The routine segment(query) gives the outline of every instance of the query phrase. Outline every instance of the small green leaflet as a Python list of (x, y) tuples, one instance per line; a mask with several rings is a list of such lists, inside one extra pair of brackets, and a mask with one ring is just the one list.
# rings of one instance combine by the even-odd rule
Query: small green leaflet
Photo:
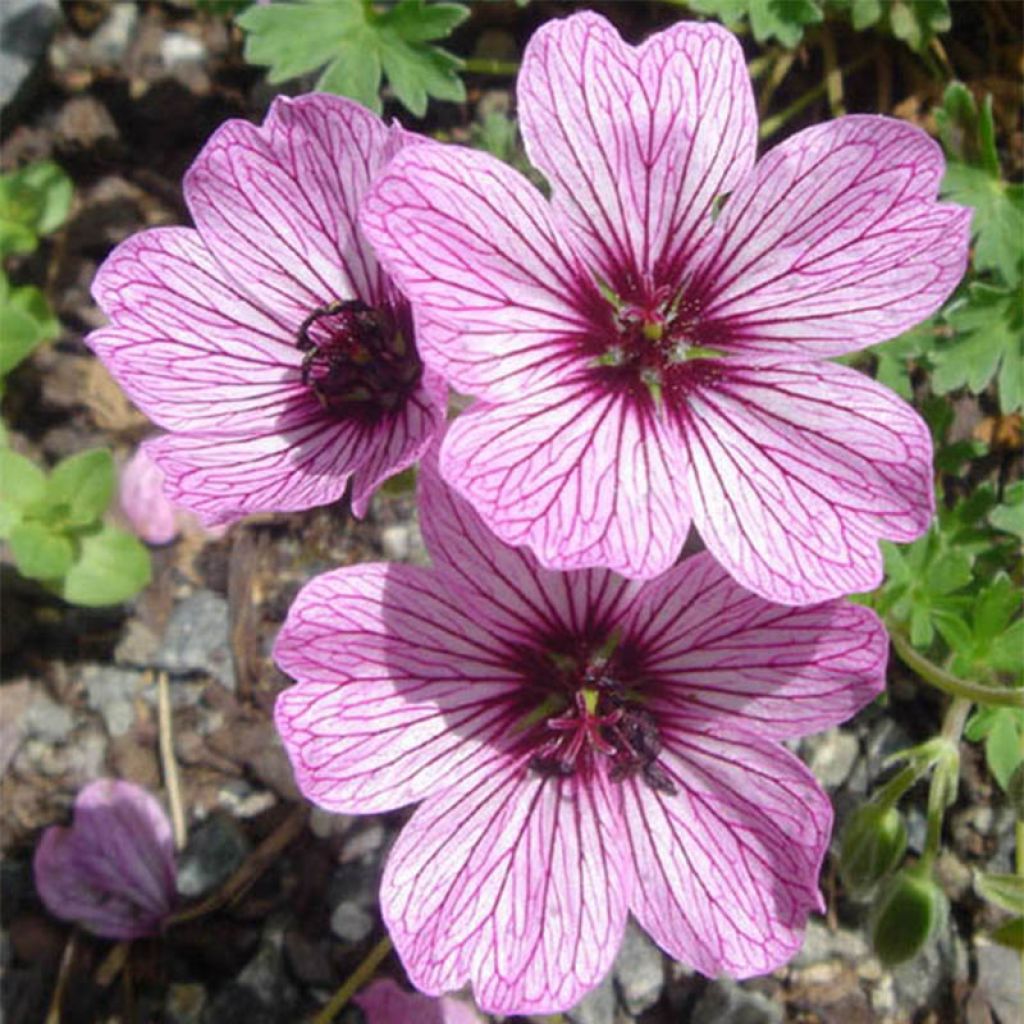
[(280, 82), (325, 66), (316, 88), (351, 97), (379, 113), (381, 109), (380, 88), (382, 74), (386, 76), (398, 100), (416, 116), (423, 117), (430, 97), (458, 102), (465, 100), (465, 89), (458, 73), (463, 63), (458, 58), (430, 42), (445, 37), (469, 15), (469, 7), (455, 3), (428, 3), (423, 0), (402, 0), (378, 13), (373, 4), (358, 0), (303, 0), (248, 8), (237, 20), (246, 33), (245, 56), (250, 63), (270, 66), (269, 81)]
[(977, 270), (998, 272), (1006, 284), (1014, 285), (1022, 281), (1024, 255), (1021, 240), (1024, 236), (1024, 186), (1002, 181), (996, 147), (991, 95), (979, 106), (964, 83), (952, 82), (945, 91), (942, 106), (934, 110), (941, 138), (949, 160), (941, 191), (945, 198), (973, 207), (972, 233), (975, 240), (974, 265)]
[(35, 251), (40, 236), (53, 232), (63, 224), (67, 217), (71, 206), (73, 187), (70, 179), (58, 165), (48, 160), (29, 165), (17, 171), (0, 176), (0, 257)]
[(1022, 760), (1021, 737), (1024, 733), (1024, 713), (1018, 709), (1006, 708), (978, 707), (972, 714), (966, 725), (964, 732), (966, 738), (974, 742), (984, 741), (987, 764), (993, 776), (1005, 792), (1008, 788), (1010, 781)]
[(744, 18), (749, 18), (751, 29), (756, 40), (761, 43), (774, 38), (788, 48), (792, 48), (800, 43), (806, 25), (821, 23), (823, 19), (822, 4), (817, 0), (688, 0), (687, 6), (699, 13), (715, 17), (731, 28), (736, 28)]
[(941, 395), (962, 386), (976, 394), (983, 392), (993, 378), (997, 379), (1000, 407), (1004, 414), (1019, 410), (1024, 402), (1024, 296), (1020, 289), (1005, 289), (975, 281), (969, 288), (966, 296), (947, 311), (946, 318), (953, 330), (953, 338), (939, 345), (931, 355), (934, 371), (932, 377), (933, 388)]
[(990, 512), (988, 518), (991, 525), (997, 529), (1015, 535), (1020, 541), (1024, 541), (1024, 481), (1019, 481), (1006, 488), (1004, 501)]
[(918, 52), (922, 52), (936, 34), (947, 31), (951, 26), (951, 20), (948, 0), (885, 0), (847, 0), (839, 5), (833, 0), (833, 5), (847, 8), (854, 28), (859, 31), (875, 25), (886, 24), (893, 35)]

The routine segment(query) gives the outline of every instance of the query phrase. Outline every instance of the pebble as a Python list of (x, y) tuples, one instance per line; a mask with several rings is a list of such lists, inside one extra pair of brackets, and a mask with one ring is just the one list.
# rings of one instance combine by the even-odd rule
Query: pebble
[(82, 669), (81, 680), (86, 690), (88, 706), (103, 717), (108, 733), (113, 737), (125, 736), (132, 728), (135, 721), (134, 701), (148, 683), (143, 673), (102, 665), (87, 665)]
[(40, 692), (30, 704), (25, 717), (24, 736), (57, 744), (65, 742), (73, 727), (74, 721), (71, 711), (53, 701), (44, 693)]
[(356, 903), (348, 901), (340, 901), (331, 913), (330, 926), (332, 933), (344, 942), (355, 945), (363, 941), (370, 936), (374, 926), (374, 918), (371, 914)]
[(881, 719), (869, 730), (865, 745), (865, 757), (870, 782), (874, 784), (879, 777), (892, 770), (891, 766), (886, 766), (885, 762), (888, 757), (913, 745), (913, 741), (904, 728), (891, 718), (887, 717)]
[(759, 993), (749, 991), (727, 978), (720, 978), (710, 982), (694, 1009), (689, 1024), (782, 1024), (782, 1007)]
[(60, 16), (58, 0), (6, 0), (0, 6), (0, 36), (3, 40), (3, 58), (0, 62), (0, 106), (6, 107), (13, 101), (35, 69), (45, 52)]
[(665, 982), (665, 968), (662, 953), (631, 919), (627, 925), (624, 938), (613, 968), (613, 976), (618, 985), (620, 998), (626, 1010), (635, 1017), (658, 1002)]
[(206, 57), (206, 49), (201, 41), (190, 35), (180, 32), (169, 32), (163, 38), (160, 45), (160, 58), (165, 67), (169, 69), (174, 68), (182, 64), (202, 62)]
[(833, 789), (840, 787), (849, 778), (859, 754), (859, 743), (855, 735), (836, 729), (832, 729), (805, 741), (804, 748), (807, 765), (824, 788)]
[(1019, 956), (1015, 951), (1003, 946), (978, 944), (975, 951), (977, 967), (977, 990), (998, 1016), (999, 1020), (1008, 1024), (1019, 1020), (1024, 1002)]
[(616, 999), (613, 979), (610, 973), (596, 988), (592, 990), (574, 1007), (566, 1012), (565, 1017), (573, 1024), (615, 1024)]
[(139, 5), (132, 3), (116, 3), (111, 6), (109, 15), (88, 40), (88, 51), (91, 62), (95, 65), (116, 65), (121, 64), (136, 27), (139, 15)]
[(233, 693), (235, 686), (235, 676), (229, 641), (229, 612), (227, 600), (209, 590), (201, 590), (190, 596), (176, 606), (170, 617), (162, 644), (155, 658), (155, 665), (172, 673), (206, 672)]
[(799, 969), (838, 959), (855, 963), (866, 958), (871, 954), (864, 931), (844, 928), (831, 929), (824, 921), (812, 918), (807, 922), (803, 946), (791, 962), (792, 967)]
[(182, 896), (192, 898), (200, 896), (215, 889), (239, 868), (251, 850), (251, 843), (232, 818), (222, 814), (215, 814), (193, 831), (184, 850), (178, 859), (177, 889)]

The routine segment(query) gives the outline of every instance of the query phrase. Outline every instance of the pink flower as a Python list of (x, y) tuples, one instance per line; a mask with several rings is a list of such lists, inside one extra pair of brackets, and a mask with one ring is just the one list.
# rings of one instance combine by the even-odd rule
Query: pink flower
[(352, 1000), (365, 1012), (367, 1024), (483, 1024), (482, 1019), (471, 1006), (460, 1000), (449, 997), (434, 999), (418, 993), (409, 993), (400, 988), (396, 982), (389, 978), (381, 978), (374, 981)]
[(472, 984), (479, 1007), (498, 1014), (556, 1012), (571, 1006), (609, 970), (630, 912), (665, 951), (706, 974), (750, 975), (773, 970), (799, 949), (806, 913), (821, 903), (816, 881), (832, 823), (830, 803), (805, 767), (778, 742), (844, 721), (882, 689), (887, 647), (885, 631), (872, 611), (837, 601), (799, 609), (774, 605), (740, 588), (707, 553), (689, 559), (650, 583), (631, 582), (602, 569), (559, 574), (541, 569), (530, 552), (501, 544), (466, 502), (444, 486), (428, 461), (420, 473), (421, 523), (436, 567), (368, 563), (328, 573), (307, 584), (294, 603), (274, 650), (278, 664), (299, 683), (279, 696), (275, 718), (304, 794), (321, 806), (340, 813), (378, 813), (423, 801), (396, 841), (383, 874), (382, 913), (412, 983), (433, 995)]
[(933, 509), (930, 435), (918, 415), (889, 391), (850, 369), (823, 360), (890, 338), (934, 312), (963, 275), (971, 210), (934, 201), (944, 166), (939, 147), (916, 127), (879, 116), (851, 116), (799, 132), (754, 163), (758, 126), (742, 51), (733, 36), (713, 24), (680, 23), (633, 49), (598, 14), (582, 13), (542, 26), (527, 47), (517, 88), (521, 124), (529, 155), (553, 185), (550, 203), (523, 177), (488, 155), (454, 147), (416, 147), (403, 151), (377, 181), (363, 209), (363, 228), (414, 306), (420, 352), (456, 389), (478, 399), (448, 434), (441, 456), (442, 472), (506, 543), (529, 546), (549, 568), (609, 567), (635, 578), (652, 578), (673, 565), (692, 521), (707, 547), (741, 584), (770, 599), (798, 605), (875, 587), (882, 574), (877, 538), (907, 541), (924, 531)]
[(123, 940), (158, 934), (176, 899), (174, 849), (171, 825), (159, 802), (142, 788), (127, 782), (105, 779), (88, 784), (76, 797), (72, 827), (53, 826), (45, 831), (34, 856), (35, 885), (43, 902), (54, 916), (73, 922), (101, 937)]
[(94, 297), (113, 323), (89, 335), (88, 342), (138, 406), (169, 432), (146, 446), (167, 477), (168, 497), (198, 514), (206, 525), (224, 524), (252, 512), (297, 510), (339, 500), (351, 479), (353, 511), (364, 515), (372, 492), (385, 479), (416, 461), (444, 420), (445, 384), (419, 363), (407, 302), (380, 268), (356, 221), (369, 186), (391, 155), (413, 139), (350, 100), (312, 94), (295, 100), (278, 98), (261, 128), (240, 120), (228, 121), (208, 142), (185, 177), (185, 195), (198, 229), (156, 228), (131, 237), (112, 253), (95, 277)]
[(168, 543), (176, 537), (179, 531), (178, 512), (163, 492), (164, 474), (143, 448), (139, 448), (122, 468), (119, 479), (118, 500), (122, 512), (136, 534), (147, 543), (159, 545)]

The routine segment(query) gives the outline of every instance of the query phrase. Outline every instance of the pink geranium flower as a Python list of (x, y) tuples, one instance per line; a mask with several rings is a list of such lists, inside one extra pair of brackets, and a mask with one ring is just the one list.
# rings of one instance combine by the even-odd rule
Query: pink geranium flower
[(156, 935), (173, 909), (176, 899), (174, 848), (171, 823), (156, 798), (132, 783), (103, 778), (84, 787), (75, 800), (73, 825), (69, 828), (55, 826), (46, 830), (36, 850), (33, 866), (37, 891), (48, 910), (56, 917), (73, 922), (101, 937), (122, 940)]
[(352, 999), (364, 1012), (368, 1024), (483, 1024), (482, 1018), (472, 1007), (458, 999), (446, 996), (439, 999), (434, 999), (419, 993), (410, 993), (404, 990), (391, 978), (382, 978), (374, 981), (362, 992)]
[(94, 282), (94, 297), (112, 322), (86, 339), (129, 395), (168, 434), (148, 443), (147, 450), (166, 475), (168, 497), (198, 514), (206, 525), (224, 524), (252, 512), (302, 509), (338, 500), (351, 480), (353, 511), (364, 515), (371, 493), (384, 479), (416, 461), (444, 420), (445, 387), (437, 375), (420, 365), (407, 302), (380, 268), (356, 221), (369, 185), (393, 153), (414, 138), (351, 101), (321, 94), (294, 99), (276, 99), (262, 127), (234, 119), (221, 127), (203, 149), (185, 177), (185, 196), (198, 229), (156, 228), (128, 238), (105, 261)]
[(838, 602), (798, 608), (774, 605), (740, 588), (707, 553), (689, 559), (651, 583), (630, 582), (603, 569), (560, 574), (542, 569), (528, 550), (503, 545), (427, 463), (420, 474), (421, 523), (436, 567), (365, 563), (319, 576), (299, 593), (276, 644), (275, 659), (299, 683), (280, 696), (275, 717), (303, 792), (323, 808), (342, 813), (377, 813), (423, 801), (394, 844), (382, 880), (382, 913), (412, 983), (433, 995), (471, 984), (481, 1009), (506, 1014), (560, 1011), (576, 1003), (610, 969), (630, 911), (666, 952), (710, 976), (725, 971), (740, 977), (770, 971), (794, 955), (808, 910), (822, 905), (816, 879), (832, 826), (830, 802), (804, 766), (778, 742), (831, 726), (854, 713), (882, 689), (887, 647), (885, 631), (871, 610)]
[(633, 49), (601, 17), (588, 11), (541, 27), (528, 44), (517, 87), (521, 126), (530, 157), (552, 183), (550, 203), (522, 176), (486, 154), (451, 146), (404, 150), (376, 184), (363, 210), (363, 225), (383, 261), (413, 302), (421, 353), (456, 389), (479, 399), (447, 434), (441, 471), (506, 542), (529, 545), (546, 567), (568, 569), (602, 565), (636, 578), (653, 578), (674, 563), (692, 521), (710, 552), (745, 586), (772, 600), (799, 605), (874, 587), (882, 577), (877, 538), (907, 541), (924, 531), (933, 510), (930, 434), (917, 414), (889, 391), (850, 369), (823, 360), (890, 338), (933, 312), (961, 278), (967, 257), (970, 210), (935, 201), (943, 166), (940, 148), (916, 126), (878, 116), (850, 116), (797, 133), (755, 163), (757, 128), (753, 96), (739, 44), (713, 24), (680, 23)]

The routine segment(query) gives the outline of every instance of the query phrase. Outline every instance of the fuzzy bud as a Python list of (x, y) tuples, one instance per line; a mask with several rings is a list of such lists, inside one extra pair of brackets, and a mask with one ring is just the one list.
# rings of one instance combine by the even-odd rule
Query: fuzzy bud
[(859, 808), (851, 815), (843, 829), (840, 842), (840, 872), (844, 884), (851, 893), (862, 892), (871, 888), (896, 869), (903, 857), (907, 846), (907, 832), (902, 816), (895, 807), (885, 807), (870, 803)]
[(889, 881), (881, 892), (872, 917), (871, 934), (873, 950), (884, 966), (891, 967), (907, 961), (917, 955), (941, 927), (947, 916), (948, 902), (944, 894), (931, 876), (914, 867), (900, 872)]

